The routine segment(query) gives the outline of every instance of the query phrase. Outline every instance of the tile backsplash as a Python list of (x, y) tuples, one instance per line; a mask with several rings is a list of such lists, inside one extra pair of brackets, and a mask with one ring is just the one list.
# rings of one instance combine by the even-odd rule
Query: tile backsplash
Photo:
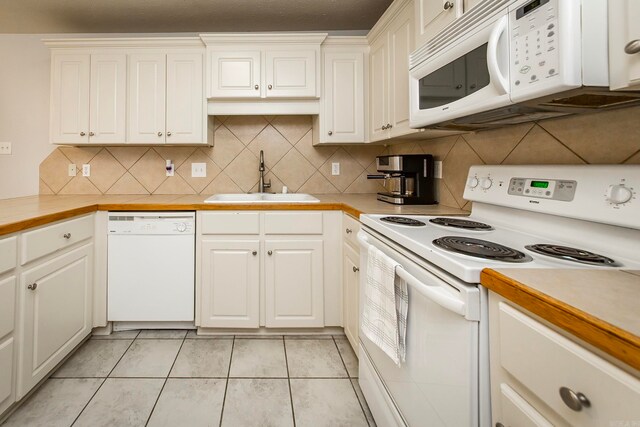
[[(469, 210), (471, 205), (462, 198), (468, 168), (475, 164), (544, 164), (625, 163), (640, 164), (640, 107), (595, 114), (523, 124), (501, 129), (391, 145), (312, 146), (311, 116), (217, 116), (210, 124), (209, 132), (215, 132), (214, 147), (58, 147), (40, 164), (40, 194), (209, 194), (257, 191), (259, 150), (264, 150), (267, 172), (264, 179), (272, 181), (272, 191), (280, 192), (284, 184), (293, 192), (318, 193), (373, 193), (384, 190), (379, 181), (366, 179), (367, 173), (375, 173), (375, 156), (388, 153), (428, 153), (443, 161), (443, 178), (438, 185), (440, 203)], [(67, 176), (68, 163), (91, 164), (91, 176), (86, 178), (79, 173), (75, 178)], [(191, 178), (191, 165), (195, 162), (207, 164), (207, 178)], [(165, 159), (173, 160), (176, 170), (175, 177), (165, 177)], [(332, 162), (340, 162), (341, 175), (331, 176)]]

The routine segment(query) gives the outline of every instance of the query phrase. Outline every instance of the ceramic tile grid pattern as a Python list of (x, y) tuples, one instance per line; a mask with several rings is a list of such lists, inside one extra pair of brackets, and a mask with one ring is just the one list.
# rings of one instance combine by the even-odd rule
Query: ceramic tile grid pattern
[(187, 426), (191, 427), (206, 426), (376, 426), (357, 382), (358, 361), (345, 336), (230, 336), (216, 337), (198, 336), (192, 331), (152, 330), (118, 332), (105, 336), (94, 336), (84, 344), (9, 417), (3, 426), (92, 426)]
[[(258, 179), (258, 152), (265, 150), (266, 179), (271, 179), (273, 191), (279, 192), (285, 184), (291, 192), (322, 193), (373, 193), (384, 190), (379, 180), (366, 180), (366, 173), (375, 173), (375, 156), (383, 154), (433, 154), (437, 160), (443, 160), (443, 179), (438, 182), (439, 202), (444, 205), (470, 210), (471, 205), (462, 198), (469, 166), (476, 164), (598, 164), (640, 164), (640, 106), (608, 112), (523, 124), (500, 129), (427, 140), (389, 145), (312, 146), (311, 116), (219, 116), (210, 121), (210, 132), (215, 142), (215, 147), (106, 147), (64, 147), (56, 149), (40, 164), (40, 194), (210, 194), (256, 191)], [(88, 163), (92, 165), (92, 177), (67, 177), (67, 165)], [(191, 162), (207, 163), (207, 178), (190, 178)], [(164, 173), (164, 159), (172, 159), (177, 169), (175, 177), (167, 178)], [(331, 176), (331, 162), (341, 162), (341, 176)]]

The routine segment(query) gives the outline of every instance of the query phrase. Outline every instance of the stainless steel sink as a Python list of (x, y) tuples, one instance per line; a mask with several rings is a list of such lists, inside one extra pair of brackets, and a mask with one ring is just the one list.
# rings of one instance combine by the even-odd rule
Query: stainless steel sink
[(208, 203), (227, 203), (231, 204), (236, 203), (246, 204), (257, 203), (319, 203), (320, 200), (308, 194), (300, 193), (286, 193), (288, 194), (278, 193), (273, 194), (267, 193), (252, 193), (248, 194), (242, 193), (237, 194), (217, 194), (210, 197), (203, 202)]

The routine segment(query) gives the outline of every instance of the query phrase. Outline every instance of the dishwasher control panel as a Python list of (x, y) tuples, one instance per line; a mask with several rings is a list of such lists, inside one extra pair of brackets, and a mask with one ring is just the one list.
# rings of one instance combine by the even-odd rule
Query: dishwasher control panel
[(156, 234), (168, 235), (175, 234), (195, 234), (195, 213), (191, 212), (110, 212), (108, 215), (108, 233), (111, 234), (151, 235)]

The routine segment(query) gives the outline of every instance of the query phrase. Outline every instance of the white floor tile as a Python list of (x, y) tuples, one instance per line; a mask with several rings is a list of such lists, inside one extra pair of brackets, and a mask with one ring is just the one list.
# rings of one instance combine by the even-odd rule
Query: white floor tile
[(136, 339), (110, 375), (112, 377), (167, 377), (178, 353), (183, 340), (158, 340), (146, 339), (140, 340)]
[(158, 400), (148, 424), (149, 427), (173, 427), (178, 426), (201, 427), (210, 427), (219, 426), (226, 384), (226, 380), (222, 379), (168, 379)]

